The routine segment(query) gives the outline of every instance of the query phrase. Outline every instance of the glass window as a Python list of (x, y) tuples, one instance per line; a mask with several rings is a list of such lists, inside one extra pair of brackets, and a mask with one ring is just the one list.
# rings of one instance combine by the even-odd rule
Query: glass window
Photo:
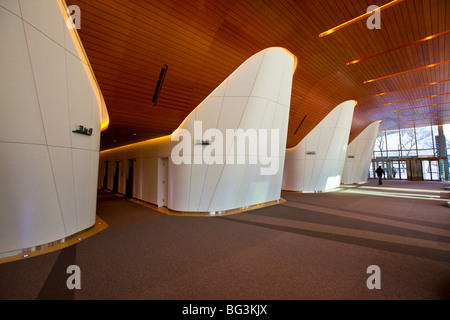
[(418, 149), (433, 149), (433, 138), (431, 128), (430, 126), (426, 126), (424, 127), (419, 127), (415, 129), (417, 148)]
[(396, 131), (386, 131), (386, 142), (387, 148), (389, 151), (394, 150), (398, 150), (400, 149), (399, 130), (394, 130)]
[[(439, 135), (438, 130), (438, 126), (432, 125), (434, 126), (428, 126), (413, 128), (408, 128), (397, 130), (384, 131), (380, 133), (375, 142), (373, 155), (374, 159), (395, 158), (420, 157), (433, 157), (438, 156), (437, 153), (436, 137)], [(444, 135), (446, 136), (447, 154), (450, 158), (450, 124), (445, 124), (443, 127)]]
[(396, 150), (388, 149), (388, 154), (389, 158), (400, 158), (401, 156), (401, 154), (399, 150)]
[(435, 125), (433, 125), (432, 128), (433, 144), (434, 152), (434, 156), (437, 156), (437, 138), (439, 134), (438, 131), (438, 127)]
[[(383, 158), (383, 156), (381, 152), (377, 151), (374, 151), (374, 159), (378, 159)], [(383, 152), (384, 156), (385, 154), (385, 152)]]
[(386, 141), (384, 132), (383, 132), (375, 139), (374, 152), (375, 158), (386, 157)]
[[(443, 127), (444, 135), (446, 138), (447, 151), (447, 155), (450, 155), (449, 148), (450, 150), (450, 124), (444, 124)], [(437, 128), (436, 129), (437, 131)]]
[(402, 129), (400, 132), (401, 148), (403, 157), (413, 157), (417, 156), (416, 143), (415, 137), (414, 128), (411, 128), (407, 129)]
[(434, 150), (432, 149), (419, 149), (418, 152), (418, 157), (433, 157), (434, 155)]

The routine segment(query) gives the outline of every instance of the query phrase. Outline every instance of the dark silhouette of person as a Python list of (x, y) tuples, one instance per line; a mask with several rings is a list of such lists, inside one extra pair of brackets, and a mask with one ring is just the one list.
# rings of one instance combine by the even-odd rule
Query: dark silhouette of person
[(394, 179), (395, 179), (397, 171), (395, 167), (392, 167), (392, 174)]
[(379, 183), (377, 184), (381, 185), (382, 183), (382, 177), (385, 173), (381, 166), (382, 165), (380, 165), (375, 172), (376, 172), (377, 175), (379, 179)]

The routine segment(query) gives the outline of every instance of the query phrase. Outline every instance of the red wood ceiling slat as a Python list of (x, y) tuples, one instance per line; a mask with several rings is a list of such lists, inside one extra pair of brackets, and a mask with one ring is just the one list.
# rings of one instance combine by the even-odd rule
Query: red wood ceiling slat
[[(386, 0), (306, 0), (302, 1), (290, 0), (194, 1), (174, 0), (170, 1), (66, 0), (67, 4), (81, 6), (81, 27), (79, 33), (112, 116), (110, 126), (102, 135), (102, 148), (134, 142), (138, 139), (147, 139), (172, 132), (199, 103), (249, 56), (269, 46), (284, 46), (299, 58), (299, 66), (294, 76), (288, 132), (288, 146), (294, 146), (338, 104), (349, 99), (357, 100), (350, 141), (372, 121), (383, 120), (381, 129), (405, 126), (400, 115), (413, 119), (424, 117), (423, 113), (437, 111), (443, 122), (449, 123), (447, 102), (449, 98), (445, 96), (387, 106), (387, 102), (407, 100), (450, 91), (450, 83), (446, 83), (400, 91), (381, 96), (375, 94), (448, 79), (450, 70), (449, 64), (412, 72), (366, 84), (365, 80), (413, 69), (422, 66), (450, 59), (450, 34), (393, 51), (347, 66), (347, 62), (389, 50), (424, 37), (450, 29), (450, 6), (446, 0), (406, 0), (381, 12), (381, 30), (368, 30), (364, 19), (323, 38), (317, 37), (320, 33), (362, 14), (370, 4), (383, 5)], [(151, 106), (151, 98), (163, 63), (169, 66), (157, 106)], [(393, 114), (395, 109), (425, 105), (425, 100), (440, 104), (436, 106), (405, 110)]]

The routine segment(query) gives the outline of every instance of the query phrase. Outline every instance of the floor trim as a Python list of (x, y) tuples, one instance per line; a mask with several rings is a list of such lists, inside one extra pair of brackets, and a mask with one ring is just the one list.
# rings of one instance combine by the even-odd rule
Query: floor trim
[(26, 259), (34, 257), (59, 250), (75, 244), (88, 238), (106, 229), (109, 225), (97, 216), (96, 218), (95, 224), (91, 227), (74, 234), (68, 237), (61, 239), (48, 243), (37, 246), (22, 249), (3, 253), (0, 253), (0, 264), (20, 260)]
[(169, 209), (166, 207), (160, 207), (156, 205), (139, 199), (134, 198), (130, 200), (136, 203), (168, 215), (175, 216), (193, 216), (210, 217), (221, 216), (240, 213), (249, 211), (261, 208), (279, 204), (286, 202), (286, 200), (282, 198), (276, 200), (244, 207), (238, 208), (222, 211), (198, 212), (177, 211)]

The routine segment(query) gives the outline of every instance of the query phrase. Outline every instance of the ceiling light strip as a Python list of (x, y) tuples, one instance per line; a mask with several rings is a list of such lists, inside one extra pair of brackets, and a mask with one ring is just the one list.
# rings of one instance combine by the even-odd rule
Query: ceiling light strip
[(408, 126), (419, 127), (429, 125), (433, 125), (441, 123), (442, 122), (436, 121), (432, 122), (419, 123), (409, 124), (404, 124), (404, 126)]
[(445, 82), (450, 81), (450, 79), (448, 79), (446, 80), (438, 81), (425, 84), (411, 87), (401, 89), (387, 92), (380, 93), (376, 94), (376, 96), (380, 96), (383, 95), (397, 92), (406, 90), (413, 89), (421, 87), (433, 85)]
[(411, 117), (414, 116), (425, 115), (430, 114), (443, 112), (448, 110), (436, 110), (438, 111), (424, 112), (426, 113), (413, 114), (397, 116), (397, 118)]
[(445, 102), (443, 103), (438, 103), (429, 105), (414, 107), (401, 109), (390, 111), (393, 112), (397, 112), (407, 110), (411, 110), (420, 108), (431, 107), (445, 104), (449, 104), (450, 102)]
[(374, 82), (375, 81), (383, 79), (400, 75), (411, 72), (419, 70), (436, 66), (446, 63), (450, 62), (450, 60), (445, 60), (447, 61), (444, 61), (424, 66), (409, 70), (397, 73), (385, 76), (374, 79), (364, 81), (364, 83)]
[[(445, 116), (439, 117), (441, 116), (435, 116), (437, 117), (425, 118), (416, 119), (404, 120), (400, 121), (403, 122), (411, 122), (416, 121), (429, 120), (436, 119), (445, 118), (449, 118), (450, 116)], [(439, 120), (434, 120), (437, 121)]]
[(379, 53), (377, 53), (367, 57), (351, 61), (345, 64), (348, 65), (354, 64), (367, 59), (371, 58), (397, 50), (418, 43), (432, 39), (450, 32), (450, 29), (445, 31), (434, 35), (428, 36), (419, 40), (414, 41), (395, 48), (390, 49)]
[(448, 93), (437, 94), (429, 96), (417, 98), (410, 99), (399, 101), (386, 103), (383, 105), (390, 105), (399, 103), (412, 101), (417, 100), (429, 98), (433, 98), (436, 97), (450, 94), (450, 92), (446, 92)]
[(373, 14), (378, 10), (383, 10), (394, 5), (398, 3), (403, 2), (403, 0), (394, 0), (382, 6), (375, 10), (373, 10), (357, 17), (350, 20), (339, 25), (320, 34), (319, 33), (319, 37), (323, 37), (332, 33), (349, 25), (353, 23), (368, 17)]

